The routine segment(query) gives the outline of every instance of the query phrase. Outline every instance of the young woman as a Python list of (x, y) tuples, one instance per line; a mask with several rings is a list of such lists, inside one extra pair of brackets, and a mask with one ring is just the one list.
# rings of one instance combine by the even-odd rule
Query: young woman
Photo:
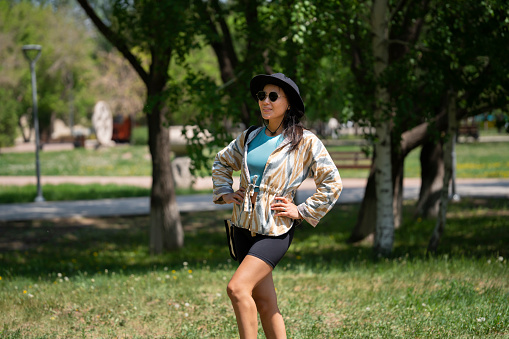
[[(251, 80), (250, 87), (252, 96), (258, 103), (265, 126), (257, 128), (248, 134), (246, 130), (216, 155), (212, 170), (212, 178), (214, 186), (214, 202), (218, 204), (234, 204), (232, 217), (234, 240), (239, 266), (228, 284), (227, 291), (234, 309), (241, 338), (256, 338), (258, 330), (257, 311), (267, 338), (287, 338), (283, 318), (278, 308), (272, 272), (290, 246), (297, 223), (304, 219), (314, 227), (332, 207), (338, 198), (342, 189), (342, 183), (337, 169), (321, 141), (311, 132), (303, 128), (300, 119), (304, 116), (305, 108), (297, 85), (282, 73), (269, 75), (257, 75)], [(293, 201), (298, 187), (308, 177), (313, 177), (317, 187), (316, 192), (303, 203), (297, 206)], [(240, 187), (236, 192), (233, 188), (232, 172), (241, 170)]]

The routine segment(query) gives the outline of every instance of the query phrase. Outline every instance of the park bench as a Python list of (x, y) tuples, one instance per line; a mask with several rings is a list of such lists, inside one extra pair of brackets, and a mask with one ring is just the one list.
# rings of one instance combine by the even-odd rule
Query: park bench
[(458, 128), (457, 136), (459, 137), (461, 135), (470, 136), (474, 138), (476, 140), (478, 140), (479, 136), (479, 129), (477, 125), (475, 124), (471, 124), (467, 125), (460, 125)]
[(328, 151), (335, 164), (338, 169), (367, 169), (371, 168), (371, 157), (368, 157), (365, 152), (361, 151)]
[(86, 139), (84, 135), (80, 135), (72, 136), (68, 135), (70, 136), (60, 136), (60, 137), (47, 140), (41, 141), (40, 145), (40, 149), (42, 150), (49, 147), (50, 148), (54, 145), (60, 145), (58, 146), (67, 145), (70, 147), (69, 149), (80, 147), (85, 147), (85, 139)]

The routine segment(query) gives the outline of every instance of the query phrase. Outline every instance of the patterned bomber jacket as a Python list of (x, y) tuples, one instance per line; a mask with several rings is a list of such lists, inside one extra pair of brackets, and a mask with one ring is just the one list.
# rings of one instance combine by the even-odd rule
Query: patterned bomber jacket
[(322, 142), (312, 132), (304, 130), (301, 144), (297, 150), (289, 152), (289, 139), (285, 137), (283, 141), (269, 157), (261, 180), (255, 204), (251, 204), (251, 197), (254, 193), (254, 182), (249, 182), (250, 175), (246, 160), (249, 144), (264, 128), (260, 127), (254, 130), (245, 141), (247, 130), (242, 133), (226, 147), (216, 155), (212, 169), (213, 191), (213, 201), (217, 204), (225, 204), (222, 195), (234, 192), (232, 175), (234, 171), (241, 171), (240, 186), (245, 189), (245, 197), (242, 205), (233, 204), (232, 222), (237, 226), (248, 229), (255, 233), (273, 236), (277, 236), (286, 233), (292, 227), (294, 220), (287, 217), (274, 217), (275, 211), (271, 210), (270, 205), (275, 202), (275, 197), (283, 196), (293, 202), (298, 188), (306, 178), (313, 177), (317, 188), (315, 193), (304, 202), (297, 206), (301, 216), (314, 227), (319, 221), (333, 206), (339, 197), (342, 190), (342, 183), (338, 170)]

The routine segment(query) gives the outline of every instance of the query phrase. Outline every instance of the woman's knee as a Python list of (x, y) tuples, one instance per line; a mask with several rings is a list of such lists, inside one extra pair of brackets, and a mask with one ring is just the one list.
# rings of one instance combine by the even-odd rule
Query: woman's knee
[(236, 302), (251, 295), (251, 291), (247, 291), (243, 284), (237, 283), (233, 280), (228, 283), (227, 288), (227, 293), (232, 302)]

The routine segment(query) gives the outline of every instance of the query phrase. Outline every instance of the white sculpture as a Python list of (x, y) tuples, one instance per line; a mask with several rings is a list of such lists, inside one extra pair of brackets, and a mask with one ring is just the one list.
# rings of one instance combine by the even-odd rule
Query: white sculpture
[(92, 121), (95, 131), (98, 143), (101, 145), (112, 145), (113, 125), (113, 120), (111, 111), (108, 104), (104, 101), (98, 101), (94, 107), (94, 112), (92, 117)]

